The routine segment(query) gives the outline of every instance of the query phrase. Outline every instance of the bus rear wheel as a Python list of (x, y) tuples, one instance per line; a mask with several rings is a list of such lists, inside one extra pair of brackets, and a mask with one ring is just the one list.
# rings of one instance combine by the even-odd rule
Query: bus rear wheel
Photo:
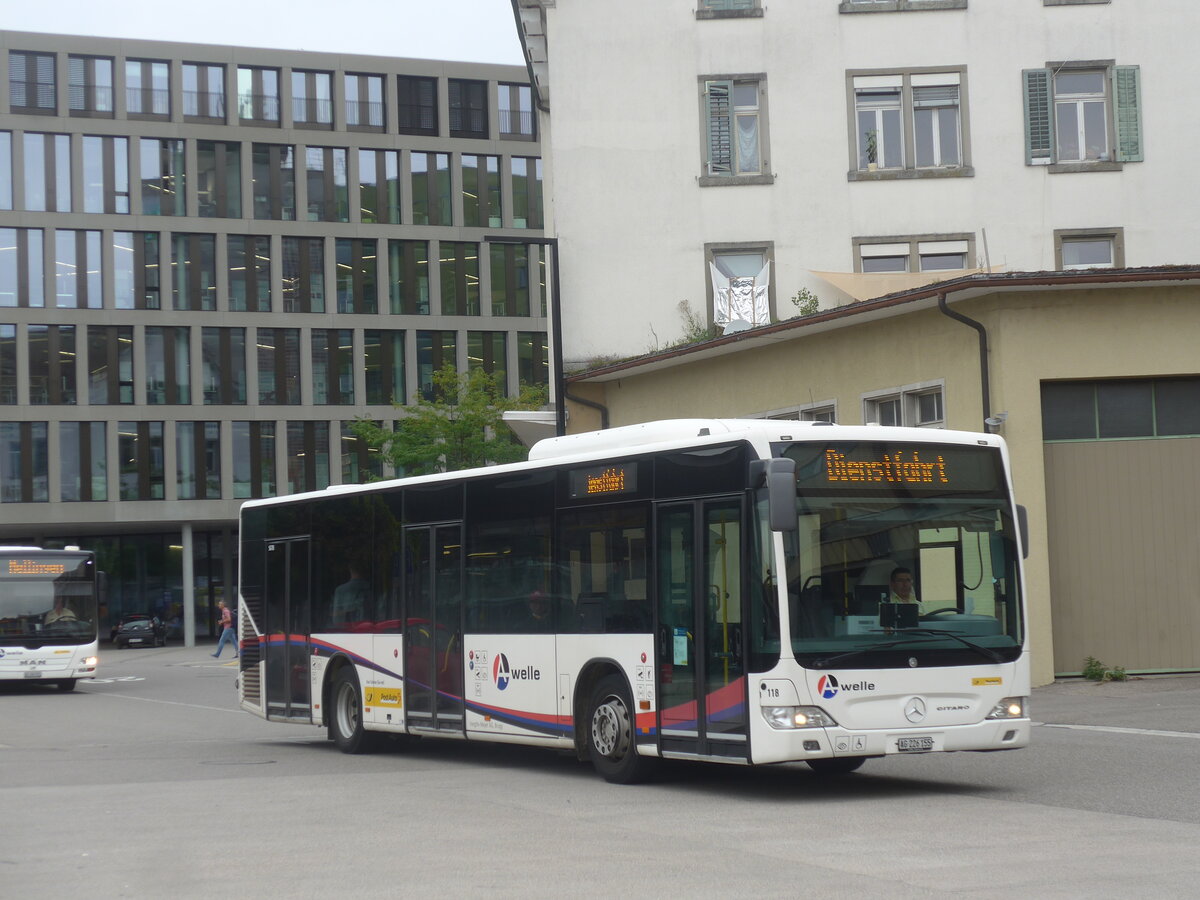
[(818, 773), (824, 775), (839, 775), (848, 774), (855, 771), (862, 766), (865, 761), (866, 757), (835, 757), (830, 758), (806, 760), (808, 766)]
[(644, 780), (649, 775), (653, 765), (653, 760), (638, 755), (634, 738), (633, 706), (624, 679), (616, 675), (609, 675), (598, 682), (592, 695), (587, 726), (587, 739), (589, 755), (593, 765), (600, 775), (611, 783), (632, 784)]
[(358, 680), (352, 668), (346, 666), (339, 671), (333, 685), (330, 722), (329, 727), (330, 735), (339, 749), (344, 753), (357, 754), (368, 752), (370, 748), (370, 735), (364, 730), (363, 723), (361, 692)]

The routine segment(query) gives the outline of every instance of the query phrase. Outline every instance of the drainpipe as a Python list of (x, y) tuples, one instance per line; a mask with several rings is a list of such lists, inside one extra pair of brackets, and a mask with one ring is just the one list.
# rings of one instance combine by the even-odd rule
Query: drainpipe
[[(602, 404), (564, 392), (563, 398), (595, 410), (599, 411), (601, 418), (601, 429), (606, 431), (609, 427), (609, 415), (607, 407)], [(561, 406), (565, 409), (565, 401)], [(559, 433), (565, 435), (565, 431)]]
[(992, 428), (986, 421), (990, 416), (990, 381), (988, 361), (988, 343), (986, 330), (982, 324), (948, 307), (945, 292), (938, 292), (938, 307), (943, 314), (976, 330), (979, 335), (980, 373), (982, 399), (983, 427), (984, 432), (991, 432)]

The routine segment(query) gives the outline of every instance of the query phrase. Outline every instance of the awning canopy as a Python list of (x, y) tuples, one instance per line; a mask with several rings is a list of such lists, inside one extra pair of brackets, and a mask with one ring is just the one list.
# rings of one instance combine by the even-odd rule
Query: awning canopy
[(990, 268), (975, 268), (918, 272), (893, 272), (873, 273), (810, 271), (857, 301), (872, 299), (970, 275), (1000, 271), (1004, 267), (994, 266)]

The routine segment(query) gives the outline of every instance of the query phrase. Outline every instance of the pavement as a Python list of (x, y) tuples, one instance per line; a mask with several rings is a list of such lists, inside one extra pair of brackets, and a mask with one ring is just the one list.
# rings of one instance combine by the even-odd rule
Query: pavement
[(1035, 722), (1053, 725), (1101, 728), (1106, 730), (1131, 729), (1193, 734), (1200, 738), (1200, 674), (1132, 676), (1126, 681), (1097, 682), (1078, 679), (1064, 679), (1042, 687), (1034, 688), (1031, 699), (1031, 715)]

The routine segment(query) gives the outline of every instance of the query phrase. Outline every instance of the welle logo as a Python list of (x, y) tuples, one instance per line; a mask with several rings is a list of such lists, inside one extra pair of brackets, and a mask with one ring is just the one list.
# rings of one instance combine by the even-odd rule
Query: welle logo
[(834, 675), (824, 675), (817, 681), (817, 691), (822, 699), (832, 699), (840, 692), (870, 692), (876, 690), (876, 686), (873, 682), (863, 681), (841, 684)]
[(493, 681), (497, 689), (503, 691), (508, 687), (511, 681), (539, 681), (541, 675), (540, 670), (531, 665), (514, 668), (510, 666), (506, 654), (500, 652), (495, 654), (493, 661), (492, 670)]

